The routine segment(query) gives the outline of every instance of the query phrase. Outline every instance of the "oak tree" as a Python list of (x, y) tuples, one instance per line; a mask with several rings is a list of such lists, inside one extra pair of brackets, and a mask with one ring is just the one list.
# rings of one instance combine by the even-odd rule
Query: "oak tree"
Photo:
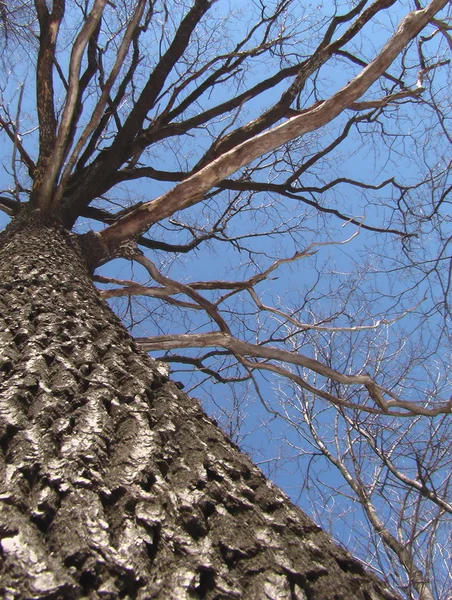
[[(1, 588), (5, 598), (359, 598), (434, 597), (432, 583), (411, 544), (405, 547), (376, 513), (371, 494), (378, 484), (366, 482), (356, 435), (397, 479), (437, 507), (436, 525), (449, 509), (450, 478), (439, 486), (417, 452), (417, 476), (409, 477), (380, 440), (387, 423), (446, 420), (451, 411), (444, 360), (448, 328), (437, 328), (436, 353), (428, 346), (399, 367), (399, 353), (377, 336), (416, 314), (424, 326), (432, 314), (447, 320), (449, 281), (445, 208), (451, 188), (446, 147), (450, 140), (444, 90), (451, 42), (446, 0), (408, 6), (395, 0), (365, 0), (313, 9), (291, 0), (243, 4), (211, 1), (14, 0), (0, 3), (3, 52), (0, 123), (8, 147), (0, 208), (12, 219), (0, 236), (1, 375), (0, 424), (1, 455), (0, 556)], [(301, 419), (321, 453), (338, 468), (357, 496), (377, 536), (403, 567), (408, 587), (395, 590), (362, 566), (269, 482), (192, 397), (169, 379), (167, 365), (191, 367), (193, 388), (215, 382), (253, 391), (267, 413), (283, 418), (302, 434)], [(324, 289), (321, 250), (348, 247), (367, 234), (375, 248), (374, 257), (351, 278), (333, 277)], [(395, 255), (408, 283), (402, 291), (395, 282), (369, 296), (363, 281), (380, 268), (376, 238)], [(301, 264), (313, 269), (304, 282), (290, 284), (298, 299), (267, 298), (266, 289), (286, 266)], [(335, 456), (322, 434), (319, 415), (332, 408), (341, 416), (348, 445), (347, 455)], [(440, 375), (411, 392), (405, 376), (434, 355)], [(354, 174), (348, 172), (349, 159), (373, 152), (376, 171), (389, 161), (394, 175), (381, 179), (363, 162)], [(268, 382), (282, 381), (280, 392), (292, 398), (281, 411), (266, 399)], [(435, 289), (426, 310), (419, 295), (426, 285)], [(217, 254), (212, 263), (198, 256), (205, 249)], [(436, 239), (432, 257), (424, 245), (425, 238)], [(364, 215), (356, 203), (357, 189), (365, 200)], [(386, 312), (377, 319), (379, 293)], [(215, 386), (215, 403), (221, 406), (222, 392)], [(402, 161), (416, 164), (412, 174)]]

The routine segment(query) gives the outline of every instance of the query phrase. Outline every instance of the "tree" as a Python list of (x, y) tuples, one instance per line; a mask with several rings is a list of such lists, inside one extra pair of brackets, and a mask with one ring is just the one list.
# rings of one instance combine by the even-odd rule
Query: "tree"
[[(449, 509), (450, 477), (439, 484), (416, 448), (417, 476), (409, 478), (393, 454), (383, 450), (388, 421), (429, 422), (433, 430), (451, 414), (444, 368), (447, 328), (437, 329), (435, 350), (427, 343), (398, 367), (392, 338), (385, 345), (380, 338), (389, 327), (419, 316), (414, 329), (429, 325), (432, 315), (448, 319), (447, 222), (443, 213), (451, 189), (443, 146), (450, 141), (444, 97), (445, 50), (452, 45), (443, 0), (410, 11), (393, 0), (375, 0), (311, 15), (291, 0), (231, 7), (229, 15), (221, 2), (73, 2), (0, 2), (6, 78), (0, 123), (10, 143), (7, 169), (10, 179), (0, 207), (13, 218), (0, 237), (2, 380), (1, 411), (2, 480), (1, 531), (3, 594), (9, 598), (109, 597), (396, 598), (392, 591), (331, 540), (274, 488), (189, 396), (168, 380), (167, 365), (193, 365), (195, 386), (205, 377), (228, 384), (251, 385), (271, 414), (279, 414), (303, 435), (299, 414), (310, 432), (310, 440), (345, 476), (380, 539), (399, 560), (409, 584), (399, 592), (431, 599), (433, 587), (414, 550), (414, 542), (406, 547), (383, 525), (369, 492), (379, 487), (381, 468), (371, 483), (366, 480), (363, 441), (393, 475), (436, 506), (435, 528)], [(407, 286), (387, 285), (370, 295), (363, 283), (380, 265), (364, 263), (354, 278), (323, 285), (320, 249), (354, 244), (364, 232), (392, 242)], [(348, 176), (344, 154), (334, 163), (334, 153), (358, 138), (392, 160), (400, 139), (409, 160), (416, 159), (417, 174), (402, 172), (384, 181)], [(183, 282), (178, 258), (222, 245), (225, 264), (238, 254), (233, 277)], [(295, 302), (266, 303), (262, 288), (285, 266), (302, 261), (315, 269)], [(348, 445), (348, 456), (334, 456), (319, 428), (318, 415), (331, 407), (341, 417)], [(148, 336), (137, 309), (125, 305), (134, 340), (101, 298), (141, 296), (152, 299), (141, 307), (155, 330)], [(267, 373), (282, 378), (281, 395), (293, 390), (298, 400), (277, 411), (261, 391)], [(432, 357), (439, 363), (436, 382), (407, 393), (407, 374)], [(358, 188), (368, 199), (365, 219), (331, 202)], [(111, 276), (117, 258), (128, 260), (130, 276)], [(435, 290), (427, 309), (419, 309), (426, 284)], [(31, 94), (24, 65), (34, 64), (35, 93)], [(403, 121), (423, 120), (422, 136)], [(337, 223), (355, 228), (348, 238), (339, 235)], [(423, 235), (435, 240), (434, 251), (423, 246)], [(163, 352), (156, 363), (142, 352)], [(368, 351), (355, 352), (357, 335)], [(436, 465), (444, 473), (443, 447)], [(137, 182), (152, 182), (145, 191)]]

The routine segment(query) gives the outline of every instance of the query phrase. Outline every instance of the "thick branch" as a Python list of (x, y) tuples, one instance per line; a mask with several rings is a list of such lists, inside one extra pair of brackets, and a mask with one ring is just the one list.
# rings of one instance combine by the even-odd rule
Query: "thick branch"
[[(97, 27), (108, 0), (95, 0), (93, 7), (78, 35), (73, 45), (69, 66), (69, 86), (56, 140), (52, 144), (52, 152), (45, 169), (42, 180), (39, 184), (40, 203), (41, 207), (49, 207), (54, 200), (53, 193), (57, 178), (68, 150), (68, 145), (74, 125), (74, 119), (77, 115), (77, 110), (79, 99), (79, 79), (82, 59), (85, 48)], [(38, 107), (40, 99), (38, 89)]]
[(282, 95), (279, 101), (271, 108), (258, 118), (228, 135), (213, 145), (195, 168), (195, 171), (209, 162), (235, 147), (239, 144), (261, 133), (283, 118), (289, 116), (291, 104), (304, 88), (307, 81), (323, 64), (341, 48), (353, 39), (372, 18), (380, 11), (388, 8), (394, 4), (395, 0), (377, 0), (366, 9), (350, 26), (340, 38), (331, 43), (332, 36), (339, 25), (352, 19), (362, 10), (366, 3), (362, 1), (345, 15), (334, 17), (321, 43), (309, 58), (300, 65), (296, 78), (291, 85)]
[(39, 125), (39, 157), (36, 169), (34, 173), (34, 191), (38, 190), (42, 183), (48, 162), (53, 152), (56, 138), (57, 122), (55, 114), (53, 79), (53, 70), (55, 58), (55, 49), (60, 24), (64, 14), (65, 6), (64, 0), (53, 1), (53, 9), (50, 14), (44, 0), (34, 0), (40, 28), (39, 43), (39, 49), (36, 68), (36, 95), (38, 99), (37, 110)]

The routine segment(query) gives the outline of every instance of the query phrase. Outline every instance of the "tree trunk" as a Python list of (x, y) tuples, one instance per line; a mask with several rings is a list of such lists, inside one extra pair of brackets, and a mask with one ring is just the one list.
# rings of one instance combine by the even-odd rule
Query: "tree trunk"
[(95, 290), (77, 239), (59, 227), (42, 221), (37, 211), (13, 223), (0, 238), (0, 436), (1, 443), (0, 588), (4, 598), (104, 598), (154, 598), (182, 600), (186, 598), (355, 599), (371, 600), (397, 598), (372, 575), (365, 572), (360, 563), (339, 547), (261, 474), (202, 411), (197, 400), (190, 398), (171, 383), (150, 358), (139, 352), (130, 336)]

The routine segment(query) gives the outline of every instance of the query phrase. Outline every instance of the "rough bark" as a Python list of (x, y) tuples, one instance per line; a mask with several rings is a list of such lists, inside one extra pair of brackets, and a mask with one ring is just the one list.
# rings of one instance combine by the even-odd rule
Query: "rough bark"
[(0, 509), (0, 589), (3, 598), (156, 598), (181, 600), (187, 598), (355, 599), (370, 600), (397, 598), (377, 578), (365, 571), (359, 562), (338, 546), (272, 484), (202, 411), (198, 401), (181, 392), (137, 346), (95, 290), (76, 238), (56, 224), (43, 223), (38, 211), (18, 217), (0, 239), (0, 468), (1, 472)]

